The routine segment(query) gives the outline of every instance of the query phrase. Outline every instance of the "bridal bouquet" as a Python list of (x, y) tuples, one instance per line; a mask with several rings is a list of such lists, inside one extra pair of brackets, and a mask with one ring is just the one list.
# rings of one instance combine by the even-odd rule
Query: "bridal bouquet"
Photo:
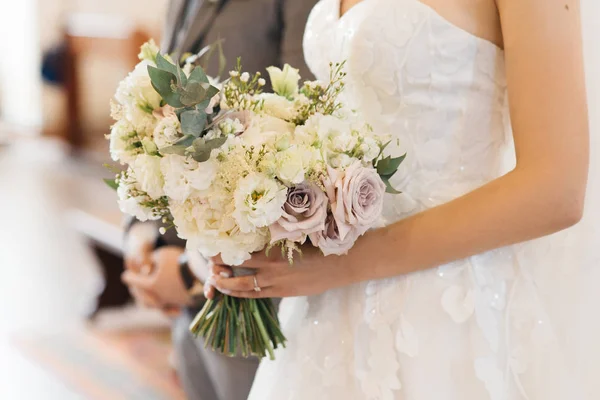
[[(121, 210), (141, 220), (160, 220), (188, 242), (188, 249), (197, 250), (207, 258), (219, 255), (226, 264), (233, 266), (235, 275), (249, 272), (239, 267), (256, 252), (278, 247), (292, 265), (295, 257), (301, 257), (301, 245), (317, 246), (325, 256), (345, 254), (362, 234), (380, 223), (384, 192), (395, 192), (388, 182), (404, 158), (383, 157), (387, 142), (354, 112), (347, 110), (338, 99), (344, 85), (343, 64), (331, 64), (330, 82), (307, 81), (300, 87), (298, 70), (289, 66), (268, 68), (273, 93), (263, 92), (266, 82), (260, 75), (243, 72), (240, 62), (222, 84), (207, 76), (201, 67), (187, 61), (183, 66), (160, 54), (152, 42), (142, 47), (140, 63), (119, 86), (111, 112), (116, 121), (109, 136), (112, 158), (128, 166), (111, 184), (117, 189)], [(273, 357), (273, 350), (286, 342), (280, 329), (275, 308), (269, 299), (243, 299), (221, 296), (207, 302), (192, 324), (191, 331), (205, 338), (206, 344), (229, 355), (237, 354)]]

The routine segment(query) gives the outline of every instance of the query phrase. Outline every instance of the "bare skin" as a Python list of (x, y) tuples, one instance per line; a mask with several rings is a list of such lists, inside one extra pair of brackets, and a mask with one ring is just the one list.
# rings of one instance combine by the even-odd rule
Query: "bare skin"
[[(513, 171), (464, 196), (363, 236), (346, 257), (323, 257), (316, 251), (310, 251), (292, 268), (283, 260), (258, 254), (243, 266), (256, 269), (260, 292), (255, 292), (253, 277), (225, 278), (231, 271), (218, 259), (214, 260), (213, 274), (208, 281), (206, 294), (212, 298), (215, 286), (219, 291), (238, 297), (283, 297), (318, 294), (330, 289), (365, 281), (392, 277), (430, 268), (497, 248), (545, 236), (572, 226), (582, 218), (589, 163), (589, 132), (583, 64), (579, 0), (426, 0), (428, 4), (446, 19), (470, 32), (504, 48), (512, 125), (518, 165)], [(342, 1), (341, 11), (346, 12), (361, 0)]]

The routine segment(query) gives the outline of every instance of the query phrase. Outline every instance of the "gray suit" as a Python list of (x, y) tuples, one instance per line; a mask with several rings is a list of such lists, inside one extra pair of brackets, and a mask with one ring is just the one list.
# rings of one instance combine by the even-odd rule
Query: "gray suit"
[[(303, 58), (302, 43), (304, 29), (308, 15), (317, 0), (171, 0), (161, 47), (162, 51), (179, 55), (184, 52), (196, 53), (207, 45), (224, 38), (223, 51), (228, 63), (226, 71), (232, 69), (238, 57), (242, 57), (243, 71), (265, 73), (265, 68), (271, 65), (281, 66), (286, 62), (299, 69), (303, 79), (313, 79)], [(188, 398), (194, 400), (245, 400), (250, 390), (258, 364), (257, 359), (229, 358), (205, 349), (202, 342), (191, 335), (188, 328), (193, 311), (187, 310), (173, 326), (173, 341), (179, 375)], [(217, 59), (207, 65), (207, 74), (214, 76), (217, 72)], [(173, 236), (165, 238), (168, 244), (184, 246), (181, 240)]]

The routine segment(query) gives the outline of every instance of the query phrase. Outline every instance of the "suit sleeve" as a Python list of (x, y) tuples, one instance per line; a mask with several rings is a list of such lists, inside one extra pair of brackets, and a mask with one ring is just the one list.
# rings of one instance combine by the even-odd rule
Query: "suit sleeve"
[(313, 75), (306, 64), (303, 51), (303, 40), (304, 32), (307, 20), (312, 9), (317, 0), (280, 0), (282, 27), (280, 51), (281, 55), (281, 64), (289, 63), (292, 67), (299, 69), (303, 81), (315, 79)]

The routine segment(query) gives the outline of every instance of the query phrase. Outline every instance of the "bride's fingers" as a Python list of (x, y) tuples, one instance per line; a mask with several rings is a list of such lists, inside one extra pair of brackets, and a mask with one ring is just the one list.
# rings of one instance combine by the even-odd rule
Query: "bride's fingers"
[(256, 286), (261, 289), (268, 288), (270, 284), (269, 280), (263, 275), (253, 275), (249, 276), (243, 276), (231, 278), (225, 278), (218, 276), (213, 276), (209, 279), (219, 291), (228, 295), (233, 292), (246, 291), (255, 291)]
[(232, 270), (231, 267), (230, 267), (223, 265), (218, 265), (216, 264), (211, 267), (211, 272), (213, 275), (220, 276), (226, 278), (233, 276)]

